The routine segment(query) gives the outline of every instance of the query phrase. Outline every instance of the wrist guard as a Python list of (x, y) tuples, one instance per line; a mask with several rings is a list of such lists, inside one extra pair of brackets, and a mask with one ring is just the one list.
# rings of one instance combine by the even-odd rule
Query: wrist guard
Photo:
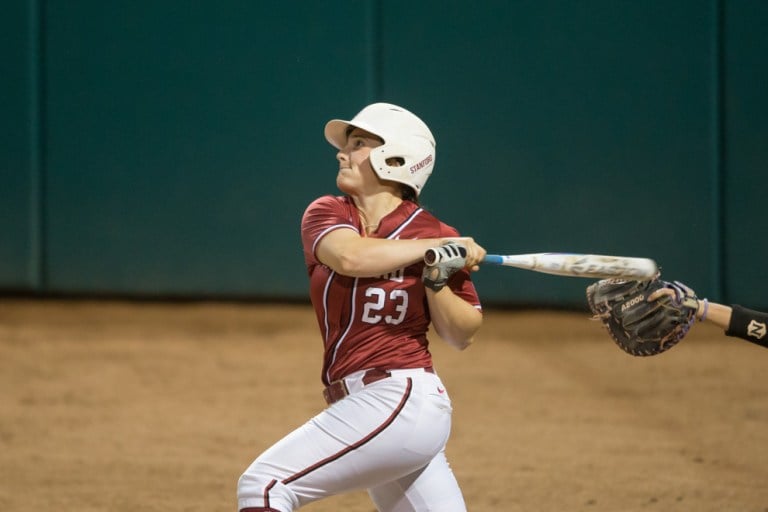
[(727, 336), (738, 337), (764, 347), (768, 348), (768, 339), (766, 335), (768, 331), (767, 327), (768, 323), (768, 314), (748, 309), (735, 304), (731, 306), (732, 308), (732, 314), (728, 328), (725, 333)]

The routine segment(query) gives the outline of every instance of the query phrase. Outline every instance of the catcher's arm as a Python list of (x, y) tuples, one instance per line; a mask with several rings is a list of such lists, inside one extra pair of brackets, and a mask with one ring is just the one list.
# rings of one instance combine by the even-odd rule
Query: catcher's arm
[[(768, 349), (768, 314), (745, 308), (739, 305), (730, 306), (702, 299), (698, 305), (696, 316), (700, 321), (708, 321), (724, 329), (727, 336), (738, 337)], [(648, 297), (648, 301), (654, 301), (666, 294), (675, 294), (671, 290), (663, 289), (655, 292)]]

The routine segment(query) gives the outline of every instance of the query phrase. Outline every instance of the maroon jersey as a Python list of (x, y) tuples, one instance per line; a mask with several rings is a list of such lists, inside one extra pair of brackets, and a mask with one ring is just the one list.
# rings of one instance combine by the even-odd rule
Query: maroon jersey
[[(421, 281), (423, 263), (419, 262), (386, 275), (370, 278), (358, 278), (341, 275), (318, 261), (314, 250), (324, 235), (335, 229), (351, 229), (364, 234), (357, 208), (349, 197), (323, 196), (311, 203), (304, 213), (301, 229), (304, 254), (310, 281), (310, 295), (324, 342), (323, 382), (327, 384), (358, 370), (374, 368), (386, 369), (427, 367), (432, 365), (427, 339), (430, 317), (424, 286)], [(404, 200), (394, 211), (382, 219), (378, 229), (371, 237), (393, 239), (420, 239), (458, 236), (458, 232), (412, 202)], [(480, 303), (468, 271), (462, 270), (451, 277), (448, 285), (458, 295), (480, 310)]]

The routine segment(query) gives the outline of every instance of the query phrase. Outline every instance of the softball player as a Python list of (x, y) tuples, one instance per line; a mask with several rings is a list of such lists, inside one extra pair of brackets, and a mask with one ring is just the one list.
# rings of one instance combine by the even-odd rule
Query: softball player
[[(481, 305), (468, 271), (476, 270), (486, 251), (470, 238), (460, 238), (457, 231), (420, 207), (417, 199), (435, 164), (435, 141), (428, 127), (415, 114), (393, 104), (375, 103), (366, 107), (350, 121), (332, 120), (325, 125), (325, 138), (338, 149), (337, 186), (344, 196), (321, 196), (308, 206), (302, 220), (301, 232), (310, 284), (310, 295), (324, 344), (322, 378), (327, 408), (261, 454), (245, 471), (238, 481), (238, 503), (240, 512), (273, 511), (288, 512), (325, 497), (359, 489), (367, 489), (378, 511), (398, 512), (436, 510), (443, 512), (466, 511), (462, 494), (444, 453), (451, 426), (451, 399), (434, 367), (426, 336), (431, 322), (439, 336), (460, 350), (468, 346), (482, 322)], [(438, 247), (446, 263), (425, 269), (423, 258), (426, 250)]]

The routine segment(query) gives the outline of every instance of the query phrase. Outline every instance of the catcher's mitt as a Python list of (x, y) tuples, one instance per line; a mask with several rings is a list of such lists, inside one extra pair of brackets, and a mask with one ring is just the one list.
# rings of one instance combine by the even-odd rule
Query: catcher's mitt
[[(685, 336), (695, 320), (698, 302), (695, 292), (680, 282), (666, 282), (657, 278), (647, 281), (631, 281), (615, 279), (601, 280), (589, 286), (586, 292), (590, 308), (596, 319), (600, 319), (618, 346), (629, 354), (636, 356), (649, 356), (658, 354), (671, 348)], [(670, 291), (651, 303), (647, 301), (648, 295), (664, 287)]]

